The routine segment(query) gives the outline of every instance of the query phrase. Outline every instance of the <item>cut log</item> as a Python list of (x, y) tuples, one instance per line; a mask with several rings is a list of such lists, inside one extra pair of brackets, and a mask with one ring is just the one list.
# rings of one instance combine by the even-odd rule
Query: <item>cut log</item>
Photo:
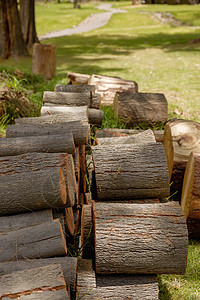
[(31, 172), (27, 172), (10, 175), (1, 176), (0, 185), (0, 193), (1, 197), (0, 206), (0, 215), (16, 214), (18, 213), (48, 208), (65, 206), (66, 202), (66, 187), (64, 174), (60, 168), (49, 168), (44, 170)]
[(87, 84), (94, 85), (95, 85), (95, 91), (101, 95), (101, 100), (102, 104), (107, 105), (112, 105), (113, 103), (114, 98), (117, 91), (129, 91), (134, 93), (138, 91), (138, 87), (137, 83), (133, 81), (127, 80), (117, 77), (104, 76), (96, 75), (92, 75), (89, 80)]
[(67, 233), (73, 236), (74, 234), (75, 229), (74, 220), (74, 216), (72, 207), (68, 207), (70, 208), (65, 208), (65, 221)]
[(94, 255), (93, 237), (92, 224), (92, 204), (87, 204), (89, 205), (84, 205), (82, 206), (81, 223), (81, 250), (82, 258), (91, 259), (93, 259)]
[(193, 121), (173, 119), (166, 123), (164, 130), (164, 140), (163, 144), (165, 148), (166, 155), (168, 164), (169, 174), (172, 183), (171, 188), (171, 195), (174, 195), (172, 199), (181, 201), (181, 194), (184, 175), (185, 170), (188, 159), (191, 152), (196, 153), (200, 153), (200, 123), (195, 122)]
[(20, 300), (69, 300), (69, 294), (67, 294), (65, 290), (61, 289), (63, 290), (58, 290), (42, 291), (38, 293), (33, 293), (28, 295), (24, 295), (20, 296)]
[(93, 95), (95, 92), (95, 86), (93, 85), (80, 84), (78, 85), (68, 85), (70, 84), (66, 85), (56, 84), (54, 90), (54, 92), (59, 92), (76, 93), (80, 93), (91, 92)]
[(92, 193), (90, 192), (86, 193), (85, 194), (85, 203), (87, 204), (91, 204), (96, 202), (92, 199)]
[(80, 157), (78, 147), (76, 147), (76, 149), (75, 153), (73, 157), (74, 161), (74, 166), (76, 179), (79, 183), (80, 177)]
[(62, 135), (67, 133), (70, 132), (73, 134), (74, 140), (75, 145), (86, 144), (88, 143), (88, 139), (89, 125), (85, 124), (84, 124), (80, 121), (74, 121), (66, 123), (52, 124), (37, 124), (37, 118), (35, 118), (36, 120), (35, 124), (24, 124), (26, 123), (15, 125), (9, 125), (7, 126), (6, 135), (7, 138), (22, 137), (33, 136), (54, 135)]
[(78, 262), (77, 284), (78, 299), (84, 298), (87, 299), (95, 299), (97, 298), (92, 298), (90, 297), (96, 295), (96, 277), (95, 272), (92, 265), (92, 260), (86, 259), (80, 259)]
[[(28, 294), (39, 294), (43, 292), (43, 290), (46, 291), (62, 290), (66, 291), (66, 297), (62, 299), (69, 299), (67, 295), (66, 286), (62, 270), (60, 264), (52, 264), (52, 265), (41, 267), (23, 271), (19, 271), (6, 275), (0, 277), (0, 299), (9, 299), (16, 298), (21, 299), (21, 296)], [(31, 298), (34, 299), (36, 298)]]
[(114, 274), (118, 273), (129, 274), (184, 274), (186, 269), (187, 261), (188, 236), (186, 222), (181, 208), (177, 202), (168, 202), (170, 203), (150, 204), (135, 204), (113, 203), (96, 203), (93, 205), (94, 209), (93, 216), (94, 228), (95, 254), (96, 274)]
[(0, 261), (12, 261), (20, 259), (31, 258), (43, 258), (66, 255), (67, 251), (66, 243), (60, 223), (58, 219), (51, 221), (25, 228), (0, 234)]
[(86, 161), (85, 150), (85, 146), (83, 145), (81, 145), (77, 148), (79, 149), (79, 153), (80, 169), (80, 191), (81, 193), (85, 193), (87, 189), (86, 172), (86, 166), (85, 159)]
[(68, 72), (67, 76), (70, 80), (69, 79), (69, 84), (77, 85), (80, 84), (88, 84), (88, 81), (90, 77), (90, 75), (77, 73), (72, 72)]
[[(125, 129), (111, 128), (106, 128), (104, 129), (97, 129), (96, 133), (96, 137), (97, 139), (100, 138), (119, 137), (131, 135), (140, 133), (144, 131), (144, 130)], [(157, 142), (163, 142), (164, 134), (164, 130), (153, 130), (156, 141)]]
[(33, 67), (32, 65), (33, 70), (33, 74), (40, 74), (44, 75), (45, 79), (51, 80), (55, 75), (56, 67), (56, 49), (55, 45), (46, 45), (38, 43), (35, 43), (33, 46)]
[(33, 213), (33, 212), (21, 214), (10, 216), (4, 216), (0, 217), (0, 233), (16, 230), (26, 227), (32, 226), (38, 224), (49, 221), (53, 221), (53, 219), (52, 210), (48, 209), (50, 210), (43, 210), (37, 211)]
[(62, 152), (72, 154), (76, 153), (75, 152), (75, 148), (74, 141), (72, 133), (67, 133), (63, 135), (36, 136), (26, 137), (11, 138), (7, 139), (0, 139), (0, 156), (10, 156), (17, 155), (30, 152), (51, 153), (58, 153)]
[(183, 210), (186, 220), (189, 216), (189, 218), (200, 219), (200, 154), (196, 155), (192, 153), (191, 153), (188, 159), (187, 167), (186, 167), (184, 179), (183, 184), (182, 194), (181, 201), (181, 206)]
[(145, 198), (164, 198), (169, 196), (169, 179), (166, 158), (162, 144), (158, 143), (150, 143), (152, 144), (126, 145), (105, 146), (98, 146), (92, 147), (92, 150), (94, 165), (98, 200), (123, 200)]
[(62, 268), (67, 288), (67, 289), (71, 288), (73, 291), (75, 288), (76, 279), (77, 267), (77, 258), (64, 256), (65, 257), (59, 257), (34, 259), (16, 260), (18, 261), (4, 262), (0, 263), (0, 276), (12, 273), (12, 272), (25, 270), (46, 266), (53, 264), (60, 264)]
[(104, 138), (98, 138), (95, 142), (99, 145), (107, 145), (126, 144), (145, 144), (152, 143), (156, 142), (154, 134), (152, 130), (150, 129), (149, 129), (145, 131), (144, 132), (128, 136)]
[(93, 125), (97, 125), (101, 126), (103, 121), (104, 113), (104, 111), (98, 109), (94, 109), (90, 108), (89, 110), (88, 108), (88, 117), (89, 123)]
[(134, 125), (142, 123), (149, 124), (153, 124), (161, 122), (166, 122), (168, 117), (168, 106), (167, 101), (164, 94), (154, 93), (141, 93), (121, 92), (117, 92), (114, 101), (113, 105), (114, 115), (121, 118), (124, 122), (130, 126), (134, 126)]

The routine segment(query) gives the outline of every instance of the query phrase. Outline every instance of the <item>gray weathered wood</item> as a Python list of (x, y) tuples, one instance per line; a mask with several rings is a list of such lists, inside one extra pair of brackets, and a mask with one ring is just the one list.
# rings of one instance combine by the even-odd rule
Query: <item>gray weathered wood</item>
[(82, 258), (91, 259), (93, 259), (94, 253), (93, 237), (92, 222), (92, 204), (82, 205), (81, 224), (81, 248)]
[(78, 262), (77, 284), (77, 289), (78, 299), (81, 299), (81, 297), (87, 299), (90, 295), (90, 294), (94, 295), (94, 293), (96, 290), (96, 277), (94, 269), (93, 271), (92, 260), (86, 259), (80, 259)]
[(67, 196), (66, 193), (66, 186), (64, 174), (60, 168), (54, 168), (50, 168), (39, 171), (30, 172), (26, 172), (10, 175), (2, 175), (0, 178), (0, 193), (1, 197), (0, 206), (0, 215), (14, 214), (18, 213), (55, 207), (60, 207), (65, 205)]
[(21, 229), (0, 234), (0, 261), (12, 261), (20, 259), (33, 258), (43, 258), (66, 255), (67, 251), (66, 243), (60, 223), (58, 219), (46, 222), (44, 223)]
[(89, 123), (95, 125), (99, 125), (101, 126), (103, 121), (104, 113), (104, 111), (97, 109), (90, 108), (89, 110), (88, 108), (88, 115)]
[[(7, 138), (22, 137), (33, 136), (54, 135), (66, 134), (66, 133), (70, 132), (72, 133), (74, 138), (74, 142), (76, 145), (83, 144), (87, 144), (88, 142), (88, 134), (89, 130), (88, 129), (89, 125), (85, 124), (84, 124), (80, 121), (71, 121), (73, 122), (54, 124), (27, 124), (9, 125), (7, 126), (6, 135)], [(37, 117), (36, 120), (37, 122)]]
[(34, 136), (28, 137), (20, 137), (5, 139), (0, 139), (0, 156), (9, 156), (21, 154), (30, 152), (51, 153), (58, 153), (63, 152), (71, 154), (75, 154), (75, 148), (74, 141), (72, 133), (67, 133), (63, 135)]
[(56, 84), (54, 90), (54, 92), (65, 92), (72, 93), (70, 92), (77, 93), (91, 92), (92, 94), (95, 93), (95, 86), (93, 85), (80, 84), (78, 85), (70, 85)]
[(142, 123), (151, 124), (167, 121), (168, 115), (168, 106), (167, 101), (164, 94), (154, 93), (141, 93), (121, 92), (117, 92), (115, 96), (114, 103), (113, 102), (114, 115), (121, 118), (124, 122), (131, 126)]
[(94, 164), (97, 192), (98, 200), (123, 200), (143, 198), (164, 198), (169, 196), (169, 178), (167, 164), (163, 146), (159, 143), (150, 143), (152, 144), (126, 145), (105, 146), (98, 146), (92, 147), (92, 152)]
[(168, 202), (170, 203), (148, 204), (103, 203), (95, 203), (93, 207), (94, 225), (95, 256), (96, 274), (114, 274), (118, 273), (129, 274), (184, 274), (186, 269), (187, 262), (188, 242), (188, 235), (186, 223), (182, 210), (177, 202)]

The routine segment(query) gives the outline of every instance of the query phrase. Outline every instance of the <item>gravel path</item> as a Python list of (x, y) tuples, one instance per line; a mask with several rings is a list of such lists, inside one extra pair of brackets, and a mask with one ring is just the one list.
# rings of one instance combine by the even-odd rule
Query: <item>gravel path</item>
[(93, 14), (88, 17), (78, 25), (72, 28), (56, 31), (51, 32), (41, 36), (39, 36), (39, 41), (51, 38), (66, 36), (68, 36), (74, 34), (78, 34), (90, 31), (101, 27), (107, 24), (113, 14), (118, 13), (123, 13), (127, 12), (125, 10), (117, 9), (111, 7), (111, 4), (107, 3), (101, 3), (97, 8), (101, 10), (107, 10), (107, 12), (97, 13), (98, 14)]

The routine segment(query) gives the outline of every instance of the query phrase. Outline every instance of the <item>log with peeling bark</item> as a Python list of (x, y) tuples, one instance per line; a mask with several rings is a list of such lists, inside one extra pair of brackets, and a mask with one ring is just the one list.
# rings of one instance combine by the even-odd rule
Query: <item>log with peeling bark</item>
[(74, 220), (74, 216), (72, 207), (67, 207), (69, 208), (65, 208), (65, 219), (66, 229), (67, 233), (73, 236), (74, 234), (75, 229)]
[[(49, 299), (53, 299), (53, 295), (54, 291), (61, 290), (65, 290), (65, 297), (62, 299), (69, 299), (66, 289), (66, 284), (64, 278), (63, 272), (59, 264), (54, 264), (46, 266), (32, 269), (28, 270), (14, 272), (0, 277), (0, 299), (9, 299), (16, 298), (21, 299), (23, 295), (26, 299), (25, 295), (31, 295), (32, 293), (33, 299), (39, 299), (43, 299), (43, 291), (49, 291)], [(37, 298), (37, 297), (40, 293), (42, 298)], [(35, 298), (34, 298), (35, 294), (36, 298)]]
[(68, 72), (67, 76), (70, 80), (69, 79), (69, 84), (76, 85), (82, 84), (86, 84), (87, 86), (88, 82), (88, 81), (90, 77), (90, 75), (78, 73), (70, 72)]
[(44, 258), (58, 256), (63, 256), (67, 254), (67, 250), (65, 238), (63, 234), (62, 228), (59, 219), (54, 220), (46, 222), (30, 227), (24, 228), (0, 234), (0, 261), (11, 261), (30, 258)]
[(191, 152), (196, 153), (200, 153), (200, 123), (192, 121), (186, 120), (176, 119), (172, 119), (166, 123), (164, 130), (164, 140), (163, 144), (165, 148), (166, 155), (168, 164), (169, 174), (172, 183), (171, 186), (171, 195), (173, 195), (173, 199), (180, 201), (181, 199), (181, 194), (184, 175), (185, 170), (188, 159)]
[(93, 85), (87, 85), (83, 84), (75, 85), (71, 85), (67, 84), (69, 85), (56, 84), (54, 90), (54, 92), (59, 92), (76, 93), (80, 93), (91, 92), (93, 95), (95, 92), (95, 86)]
[(48, 210), (43, 210), (32, 212), (10, 216), (4, 216), (0, 217), (0, 233), (16, 230), (26, 227), (32, 226), (38, 224), (49, 221), (53, 221), (53, 219), (52, 210), (50, 209)]
[(81, 222), (81, 250), (82, 258), (91, 259), (93, 259), (94, 255), (93, 237), (92, 224), (92, 204), (85, 205), (85, 203), (82, 207)]
[(104, 76), (96, 75), (92, 75), (89, 80), (87, 84), (94, 85), (95, 85), (95, 90), (96, 92), (101, 94), (101, 100), (102, 104), (107, 105), (112, 105), (113, 103), (114, 98), (117, 91), (129, 91), (134, 93), (138, 91), (138, 86), (136, 82), (135, 81), (127, 80), (117, 77)]
[(29, 124), (7, 125), (6, 136), (8, 138), (22, 137), (33, 136), (54, 135), (66, 134), (66, 133), (70, 132), (73, 134), (74, 140), (75, 145), (86, 144), (88, 143), (88, 138), (89, 126), (88, 124), (84, 124), (80, 121), (74, 121), (66, 123), (52, 124), (37, 124), (37, 118), (35, 118), (36, 123), (30, 124)]
[(60, 264), (62, 268), (66, 285), (68, 290), (70, 289), (74, 290), (75, 288), (76, 281), (77, 267), (77, 258), (73, 257), (64, 256), (62, 257), (54, 257), (34, 259), (27, 259), (0, 263), (0, 276), (12, 273), (13, 272), (31, 269), (39, 267), (47, 266), (53, 264)]
[(135, 204), (113, 203), (95, 203), (93, 206), (93, 220), (95, 248), (95, 262), (97, 274), (114, 274), (118, 273), (127, 274), (184, 274), (186, 269), (187, 262), (188, 242), (188, 235), (186, 221), (180, 206), (177, 202), (168, 202), (170, 203), (150, 204)]
[[(137, 134), (143, 132), (144, 130), (126, 129), (110, 128), (106, 128), (104, 129), (97, 129), (96, 133), (96, 137), (97, 139), (100, 138), (119, 137), (131, 135)], [(153, 130), (154, 136), (155, 136), (156, 142), (163, 142), (164, 134), (164, 130)]]
[(87, 106), (91, 108), (99, 109), (101, 104), (100, 97), (101, 96), (97, 94), (93, 97), (90, 92), (79, 92), (81, 93), (76, 92), (72, 92), (68, 93), (64, 92), (55, 92), (45, 91), (43, 95), (43, 105), (46, 106), (52, 106), (50, 105), (57, 106), (55, 105), (64, 106), (70, 106), (74, 107), (79, 106)]
[(153, 124), (161, 122), (166, 122), (168, 117), (168, 106), (167, 101), (164, 94), (154, 93), (141, 93), (121, 92), (117, 92), (114, 101), (113, 105), (114, 115), (121, 118), (124, 122), (130, 126), (134, 126), (134, 125), (142, 123), (149, 124)]
[(66, 133), (61, 135), (35, 136), (22, 137), (3, 139), (0, 140), (0, 156), (12, 156), (26, 153), (30, 152), (51, 153), (58, 153), (62, 152), (72, 154), (76, 153), (75, 152), (75, 148), (74, 141), (72, 133)]
[(187, 220), (188, 216), (189, 218), (200, 219), (200, 154), (195, 154), (191, 153), (188, 159), (188, 161), (185, 172), (182, 191), (181, 202), (181, 206), (185, 216)]
[(100, 146), (96, 146), (92, 147), (92, 153), (93, 157), (98, 200), (122, 200), (144, 198), (164, 198), (169, 196), (169, 180), (167, 164), (163, 146), (159, 143), (150, 143), (152, 144), (128, 145), (122, 145)]
[(38, 210), (55, 207), (61, 207), (66, 205), (66, 200), (67, 196), (66, 189), (65, 177), (61, 168), (54, 168), (56, 167), (37, 171), (31, 172), (26, 172), (10, 175), (2, 175), (0, 182), (0, 193), (1, 197), (0, 206), (0, 215), (16, 214), (23, 212)]

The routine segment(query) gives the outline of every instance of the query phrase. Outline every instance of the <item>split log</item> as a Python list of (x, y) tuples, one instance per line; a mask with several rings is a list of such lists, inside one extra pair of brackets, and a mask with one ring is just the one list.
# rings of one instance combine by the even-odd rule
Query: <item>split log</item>
[(98, 146), (92, 147), (92, 152), (94, 164), (97, 193), (98, 200), (121, 200), (145, 198), (164, 198), (169, 196), (169, 179), (166, 159), (163, 147), (160, 143), (150, 143), (152, 144), (130, 145), (126, 145), (104, 146)]
[(87, 193), (85, 193), (85, 202), (87, 205), (90, 204), (94, 203), (96, 201), (92, 200), (92, 193), (90, 192)]
[(59, 92), (76, 93), (80, 93), (91, 92), (91, 94), (94, 94), (95, 92), (95, 86), (93, 85), (80, 84), (78, 85), (68, 85), (70, 84), (66, 85), (56, 84), (54, 90), (54, 92)]
[(35, 43), (33, 46), (33, 67), (32, 65), (33, 70), (33, 74), (40, 74), (44, 75), (45, 79), (51, 80), (55, 75), (56, 67), (56, 49), (55, 45), (46, 45), (38, 43)]
[(71, 154), (75, 154), (75, 148), (74, 141), (72, 133), (67, 133), (63, 135), (34, 136), (28, 137), (21, 137), (5, 139), (0, 139), (0, 156), (12, 156), (30, 152), (51, 153), (59, 153), (63, 152)]
[(73, 236), (74, 234), (75, 229), (74, 220), (74, 216), (72, 207), (67, 207), (69, 208), (65, 208), (65, 221), (67, 233)]
[(76, 281), (77, 265), (77, 258), (73, 257), (63, 256), (65, 257), (58, 257), (33, 259), (17, 260), (18, 261), (4, 262), (0, 263), (0, 276), (12, 273), (13, 272), (31, 269), (46, 266), (53, 264), (60, 264), (62, 268), (67, 288), (67, 289), (71, 288), (73, 291), (75, 288)]
[(85, 150), (85, 146), (83, 145), (81, 145), (77, 148), (79, 149), (79, 153), (80, 169), (80, 191), (81, 193), (85, 193), (87, 189), (86, 172), (86, 166), (85, 159), (86, 161)]
[[(23, 271), (19, 271), (6, 275), (0, 277), (0, 299), (9, 299), (16, 298), (21, 299), (21, 296), (32, 294), (32, 295), (36, 294), (42, 295), (43, 291), (47, 291), (52, 292), (58, 290), (64, 290), (66, 293), (66, 297), (62, 299), (69, 299), (67, 294), (65, 281), (61, 267), (59, 264), (52, 264), (52, 265), (41, 267)], [(37, 299), (44, 299), (42, 297)], [(31, 299), (35, 299), (34, 297)], [(53, 299), (52, 297), (49, 299)]]
[(69, 84), (75, 85), (82, 84), (86, 84), (87, 86), (88, 82), (88, 81), (90, 77), (90, 75), (77, 73), (72, 72), (68, 72), (67, 77), (70, 79)]
[(0, 215), (16, 214), (18, 213), (48, 208), (65, 206), (66, 202), (66, 187), (64, 174), (60, 168), (49, 168), (44, 170), (32, 172), (26, 172), (17, 174), (1, 176), (0, 185), (0, 193), (1, 197), (0, 206)]
[(4, 216), (0, 217), (0, 233), (16, 230), (26, 227), (32, 226), (38, 224), (49, 221), (53, 221), (53, 219), (52, 210), (48, 209), (50, 210), (42, 210), (34, 212), (27, 213), (10, 216)]
[(184, 274), (186, 269), (187, 261), (188, 236), (186, 222), (181, 208), (177, 202), (168, 202), (170, 203), (151, 204), (147, 204), (101, 203), (95, 203), (93, 206), (94, 210), (93, 214), (93, 218), (95, 249), (96, 274), (114, 274), (118, 273), (129, 274)]
[(54, 135), (62, 135), (67, 133), (70, 132), (73, 134), (74, 140), (75, 145), (86, 144), (88, 143), (88, 139), (89, 125), (85, 124), (84, 124), (80, 121), (74, 121), (66, 123), (52, 124), (37, 124), (37, 117), (34, 124), (26, 124), (24, 123), (16, 125), (9, 125), (7, 126), (6, 135), (7, 138), (22, 137), (33, 136)]
[(92, 204), (87, 204), (89, 205), (84, 205), (82, 206), (81, 223), (81, 250), (82, 258), (91, 259), (93, 259), (94, 255), (93, 237), (92, 224)]
[(104, 113), (104, 111), (98, 109), (94, 109), (90, 108), (89, 110), (88, 108), (88, 115), (89, 123), (93, 125), (97, 125), (101, 126), (103, 121)]
[(184, 177), (182, 193), (181, 202), (181, 206), (183, 210), (186, 220), (189, 216), (189, 218), (200, 219), (200, 154), (196, 155), (195, 156), (192, 152), (188, 158), (188, 162), (186, 168)]
[[(137, 134), (143, 132), (144, 130), (125, 129), (111, 128), (106, 128), (104, 129), (97, 129), (96, 133), (96, 137), (97, 139), (100, 138), (119, 137), (131, 135)], [(163, 142), (164, 134), (164, 130), (155, 130), (153, 131), (156, 141), (157, 142)]]
[(145, 144), (152, 143), (156, 142), (154, 134), (152, 130), (150, 129), (147, 130), (140, 133), (128, 136), (104, 138), (98, 138), (96, 141), (97, 145), (107, 145), (126, 144)]
[(12, 261), (20, 259), (31, 258), (43, 258), (66, 255), (67, 251), (66, 242), (63, 233), (61, 225), (58, 219), (51, 221), (25, 228), (0, 234), (0, 261)]
[(95, 298), (91, 298), (90, 296), (95, 294), (96, 290), (96, 277), (95, 272), (92, 265), (92, 260), (86, 259), (80, 259), (78, 262), (77, 284), (77, 288), (78, 296), (79, 299), (83, 298), (88, 299), (97, 299)]
[(73, 157), (74, 161), (74, 166), (76, 179), (79, 183), (80, 177), (80, 159), (78, 147), (76, 147), (76, 149), (75, 153)]
[(185, 170), (188, 159), (191, 152), (196, 153), (200, 153), (200, 123), (192, 121), (178, 119), (174, 119), (166, 123), (164, 130), (164, 140), (163, 144), (165, 149), (168, 165), (170, 179), (172, 183), (171, 186), (171, 195), (174, 195), (172, 199), (181, 201), (181, 194), (184, 175)]
[(24, 295), (20, 296), (20, 300), (63, 300), (67, 299), (66, 300), (70, 299), (69, 297), (69, 293), (67, 294), (65, 290), (61, 289), (63, 290), (58, 290), (42, 291), (38, 293), (39, 292), (35, 293), (37, 294), (33, 293), (29, 295)]
[(118, 91), (129, 91), (134, 93), (138, 91), (138, 87), (137, 83), (133, 81), (127, 80), (117, 77), (104, 76), (96, 75), (92, 75), (89, 80), (87, 84), (94, 85), (95, 85), (95, 92), (100, 93), (101, 97), (102, 104), (107, 105), (112, 105), (114, 100), (115, 94)]
[(80, 223), (80, 209), (76, 209), (78, 210), (74, 211), (74, 217), (75, 231), (75, 237), (77, 235)]
[(114, 115), (121, 118), (124, 122), (130, 126), (134, 126), (134, 125), (142, 123), (149, 124), (154, 124), (160, 122), (166, 122), (168, 117), (168, 106), (167, 101), (164, 94), (154, 93), (141, 93), (121, 92), (117, 92), (114, 100), (113, 105)]

